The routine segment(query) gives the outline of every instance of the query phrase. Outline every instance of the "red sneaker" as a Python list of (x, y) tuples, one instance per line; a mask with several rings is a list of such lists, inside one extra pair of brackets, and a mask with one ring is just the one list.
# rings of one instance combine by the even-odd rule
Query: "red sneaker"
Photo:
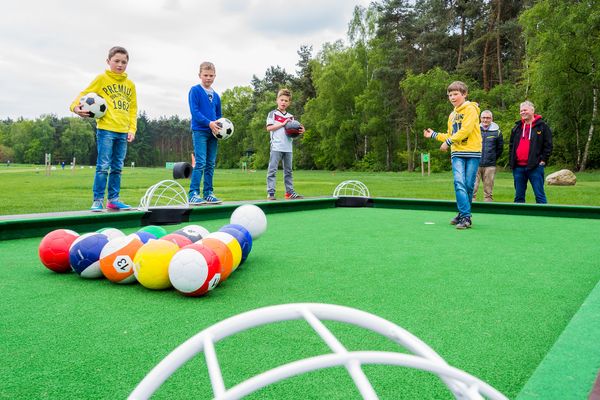
[(285, 199), (289, 200), (292, 199), (301, 199), (305, 197), (295, 192), (289, 193), (286, 192), (285, 195)]

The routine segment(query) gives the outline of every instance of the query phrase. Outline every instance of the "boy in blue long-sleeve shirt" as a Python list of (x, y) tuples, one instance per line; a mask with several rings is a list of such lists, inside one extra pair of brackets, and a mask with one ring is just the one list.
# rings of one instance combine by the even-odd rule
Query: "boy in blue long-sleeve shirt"
[[(215, 135), (220, 130), (217, 121), (222, 115), (220, 96), (213, 90), (212, 85), (216, 76), (214, 63), (204, 61), (200, 66), (199, 76), (201, 83), (191, 87), (188, 98), (191, 115), (191, 128), (193, 141), (195, 164), (191, 177), (189, 195), (189, 203), (193, 205), (206, 204), (217, 204), (222, 202), (213, 194), (213, 178), (218, 146), (218, 142)], [(200, 193), (200, 183), (204, 179), (202, 195)]]

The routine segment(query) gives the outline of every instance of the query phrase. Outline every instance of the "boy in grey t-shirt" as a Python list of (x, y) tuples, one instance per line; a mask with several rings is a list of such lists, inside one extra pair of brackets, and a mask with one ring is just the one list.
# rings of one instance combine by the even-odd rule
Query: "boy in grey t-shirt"
[[(270, 132), (270, 157), (267, 175), (267, 200), (275, 200), (276, 175), (279, 163), (281, 160), (284, 173), (285, 199), (298, 199), (304, 197), (295, 192), (293, 185), (292, 169), (293, 139), (286, 134), (285, 126), (289, 121), (293, 120), (293, 115), (286, 111), (291, 101), (291, 92), (287, 89), (280, 89), (277, 95), (277, 109), (270, 112), (267, 117), (266, 126), (267, 131)], [(300, 133), (304, 133), (304, 127), (301, 127)]]

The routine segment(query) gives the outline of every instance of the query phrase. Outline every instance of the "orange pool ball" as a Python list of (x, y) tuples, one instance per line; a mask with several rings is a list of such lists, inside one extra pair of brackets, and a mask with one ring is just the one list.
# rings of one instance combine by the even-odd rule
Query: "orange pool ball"
[(233, 269), (233, 257), (230, 250), (225, 243), (217, 239), (211, 238), (207, 238), (199, 241), (197, 243), (201, 244), (213, 250), (217, 255), (221, 263), (221, 277), (220, 281), (223, 282), (228, 278), (231, 273)]

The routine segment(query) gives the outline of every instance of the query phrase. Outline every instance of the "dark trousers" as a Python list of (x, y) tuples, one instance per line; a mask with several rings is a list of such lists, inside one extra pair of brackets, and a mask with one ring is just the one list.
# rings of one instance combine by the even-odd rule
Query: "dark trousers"
[(529, 169), (525, 167), (516, 167), (513, 169), (513, 173), (515, 192), (514, 203), (525, 203), (525, 198), (528, 180), (530, 182), (535, 195), (536, 203), (541, 204), (546, 204), (547, 201), (544, 189), (544, 167), (539, 165), (533, 169)]

